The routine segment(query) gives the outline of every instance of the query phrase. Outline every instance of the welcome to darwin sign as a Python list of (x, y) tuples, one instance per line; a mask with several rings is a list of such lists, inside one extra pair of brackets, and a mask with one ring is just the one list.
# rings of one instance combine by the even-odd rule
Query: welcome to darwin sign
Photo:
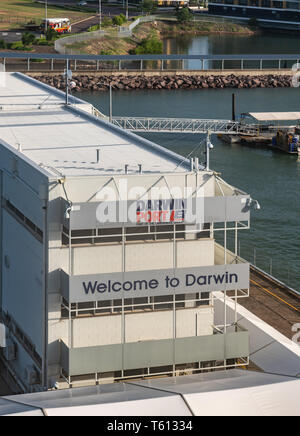
[(62, 292), (67, 301), (73, 303), (130, 298), (192, 293), (197, 292), (209, 292), (225, 290), (245, 289), (249, 289), (249, 263), (242, 264), (222, 265), (206, 267), (154, 270), (120, 273), (69, 276), (63, 272), (62, 285)]

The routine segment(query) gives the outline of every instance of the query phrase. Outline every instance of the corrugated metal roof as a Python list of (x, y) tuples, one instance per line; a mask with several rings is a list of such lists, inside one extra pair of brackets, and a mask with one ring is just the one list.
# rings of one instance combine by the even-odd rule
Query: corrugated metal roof
[[(159, 173), (180, 172), (188, 170), (188, 161), (176, 169), (177, 164), (183, 161), (182, 157), (130, 132), (125, 131), (103, 120), (95, 118), (82, 110), (85, 103), (77, 99), (73, 105), (69, 107), (64, 106), (63, 94), (49, 87), (18, 74), (7, 74), (5, 87), (0, 87), (0, 105), (2, 109), (0, 119), (0, 138), (12, 146), (22, 151), (25, 156), (44, 168), (51, 174), (60, 173), (67, 176), (91, 175), (102, 175), (124, 173), (125, 164), (129, 164), (129, 172), (138, 173), (140, 163), (143, 173)], [(97, 163), (97, 149), (100, 149), (100, 161)]]

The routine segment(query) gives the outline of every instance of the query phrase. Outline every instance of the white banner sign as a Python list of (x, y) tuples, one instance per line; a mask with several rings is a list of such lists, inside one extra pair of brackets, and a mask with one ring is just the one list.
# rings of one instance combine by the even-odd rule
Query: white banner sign
[(222, 265), (207, 267), (173, 269), (144, 271), (93, 275), (69, 276), (63, 272), (62, 283), (62, 291), (64, 296), (70, 303), (131, 298), (205, 292), (241, 289), (249, 289), (249, 264), (235, 264), (233, 265)]

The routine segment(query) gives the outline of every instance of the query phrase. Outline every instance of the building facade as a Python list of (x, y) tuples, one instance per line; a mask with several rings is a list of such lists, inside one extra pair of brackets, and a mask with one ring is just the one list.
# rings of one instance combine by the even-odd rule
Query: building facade
[[(67, 107), (60, 92), (19, 74), (10, 74), (0, 91), (2, 108), (0, 148), (1, 232), (1, 257), (2, 261), (0, 297), (1, 319), (6, 331), (6, 346), (0, 350), (2, 364), (25, 392), (85, 385), (138, 377), (173, 374), (188, 374), (209, 369), (237, 367), (249, 363), (249, 333), (238, 326), (237, 316), (234, 323), (227, 322), (226, 305), (227, 298), (246, 298), (249, 292), (249, 265), (238, 256), (238, 232), (249, 228), (251, 197), (224, 182), (217, 174), (199, 165), (198, 160), (188, 160), (151, 142), (116, 127), (90, 114), (92, 107), (74, 98)], [(216, 325), (214, 314), (215, 299), (224, 301), (224, 323)], [(222, 237), (222, 244), (216, 242), (216, 234)]]
[(209, 14), (245, 19), (257, 19), (259, 23), (266, 27), (280, 27), (284, 29), (295, 30), (300, 28), (300, 1), (260, 0), (211, 0), (209, 3)]

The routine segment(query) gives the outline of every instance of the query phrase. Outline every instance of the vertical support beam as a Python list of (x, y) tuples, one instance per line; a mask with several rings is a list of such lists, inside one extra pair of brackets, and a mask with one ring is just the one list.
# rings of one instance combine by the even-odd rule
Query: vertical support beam
[(263, 61), (264, 60), (260, 59), (260, 70), (264, 69), (263, 68)]
[(110, 103), (109, 112), (109, 120), (112, 124), (113, 113), (113, 109), (112, 94), (112, 87), (110, 84), (110, 91), (109, 89), (110, 97), (110, 101), (109, 105)]
[(28, 58), (27, 63), (27, 71), (30, 71), (30, 58)]
[(122, 62), (123, 61), (119, 60), (119, 67), (118, 65), (120, 72), (122, 69)]
[(69, 105), (69, 59), (67, 59), (66, 62), (66, 79), (65, 77), (66, 83), (66, 105)]
[(97, 60), (96, 67), (97, 71), (99, 71), (99, 60)]
[(75, 58), (74, 63), (74, 71), (78, 70), (77, 69), (77, 61)]
[(161, 60), (161, 69), (163, 72), (164, 68), (164, 60)]
[(241, 70), (244, 70), (244, 59), (241, 59)]
[(51, 61), (51, 71), (55, 70), (54, 69), (54, 58), (52, 58)]
[(142, 72), (143, 68), (143, 60), (141, 60), (140, 63), (140, 69)]
[[(124, 377), (125, 356), (125, 345), (126, 341), (125, 322), (125, 311), (124, 306), (125, 302), (124, 295), (122, 295), (122, 319), (121, 323), (122, 351), (122, 377)], [(126, 270), (126, 260), (125, 255), (126, 257), (126, 239), (125, 228), (123, 225), (122, 230), (122, 270), (124, 274)]]
[(226, 60), (222, 59), (222, 64), (221, 69), (224, 70), (225, 65), (225, 61)]

